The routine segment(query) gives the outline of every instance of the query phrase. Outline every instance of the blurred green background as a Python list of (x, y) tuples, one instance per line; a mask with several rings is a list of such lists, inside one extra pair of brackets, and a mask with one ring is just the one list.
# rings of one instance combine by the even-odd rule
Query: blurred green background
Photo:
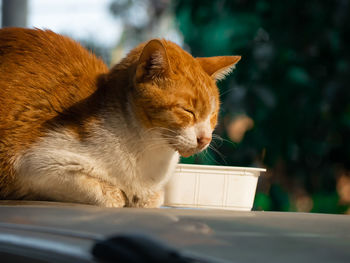
[[(99, 55), (109, 64), (114, 64), (134, 46), (153, 37), (162, 37), (173, 40), (195, 56), (241, 55), (242, 59), (233, 74), (219, 83), (222, 104), (219, 124), (215, 132), (217, 136), (212, 144), (213, 148), (204, 153), (180, 161), (187, 163), (221, 165), (267, 167), (267, 173), (260, 177), (254, 206), (256, 210), (291, 211), (334, 213), (350, 213), (350, 89), (347, 85), (350, 81), (350, 3), (346, 0), (288, 0), (284, 1), (270, 0), (173, 0), (134, 0), (72, 1), (78, 3), (76, 8), (68, 7), (69, 1), (3, 0), (3, 26), (7, 23), (4, 19), (5, 2), (26, 2), (21, 11), (30, 15), (25, 26), (45, 27), (71, 36)], [(86, 28), (76, 30), (80, 33), (87, 32), (95, 26), (101, 26), (91, 33), (99, 35), (112, 26), (104, 22), (103, 17), (112, 16), (119, 33), (112, 45), (104, 45), (113, 33), (106, 33), (98, 42), (95, 37), (87, 37), (70, 30), (90, 20), (96, 7), (103, 4), (108, 12)], [(40, 17), (39, 9), (45, 7), (42, 12), (45, 16), (55, 9), (55, 13), (39, 24), (33, 18)], [(80, 12), (91, 6), (86, 18), (75, 21), (68, 15), (77, 18)], [(63, 6), (60, 23), (52, 23), (59, 15), (60, 6)], [(65, 22), (69, 24), (65, 27), (55, 27)]]
[(182, 0), (175, 3), (176, 18), (185, 41), (194, 56), (206, 56), (236, 54), (242, 55), (242, 60), (238, 64), (234, 74), (219, 84), (222, 96), (221, 122), (216, 132), (224, 139), (218, 148), (219, 153), (210, 151), (210, 157), (196, 156), (182, 161), (187, 162), (245, 166), (266, 166), (269, 172), (261, 177), (254, 205), (255, 209), (269, 210), (335, 213), (349, 213), (350, 195), (349, 163), (350, 153), (350, 90), (348, 85), (350, 78), (349, 46), (350, 42), (350, 10), (348, 1), (305, 1), (301, 0), (289, 1), (266, 0), (246, 1), (242, 0), (228, 1), (190, 1)]
[(350, 78), (349, 44), (350, 32), (349, 1), (284, 1), (270, 0), (242, 1), (190, 1), (182, 0), (175, 3), (175, 12), (179, 27), (184, 36), (184, 41), (191, 49), (193, 56), (205, 56), (235, 54), (240, 54), (243, 58), (232, 76), (219, 84), (222, 96), (221, 122), (216, 132), (225, 139), (218, 149), (221, 154), (211, 151), (209, 160), (200, 156), (184, 160), (184, 162), (207, 163), (244, 166), (266, 166), (269, 172), (261, 178), (255, 202), (254, 209), (288, 211), (306, 211), (332, 213), (349, 213), (350, 193), (349, 178), (350, 136), (350, 90), (348, 86)]

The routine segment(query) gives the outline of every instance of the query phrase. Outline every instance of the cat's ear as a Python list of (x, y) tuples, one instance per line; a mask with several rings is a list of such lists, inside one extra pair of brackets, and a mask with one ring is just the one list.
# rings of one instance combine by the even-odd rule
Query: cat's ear
[(154, 39), (148, 42), (144, 47), (140, 56), (136, 70), (136, 80), (139, 81), (147, 80), (165, 77), (169, 74), (171, 70), (167, 54), (166, 49), (160, 40)]
[(223, 79), (235, 68), (235, 64), (241, 59), (241, 56), (217, 56), (215, 57), (199, 57), (195, 59), (200, 63), (200, 64), (207, 74), (216, 80), (220, 80)]

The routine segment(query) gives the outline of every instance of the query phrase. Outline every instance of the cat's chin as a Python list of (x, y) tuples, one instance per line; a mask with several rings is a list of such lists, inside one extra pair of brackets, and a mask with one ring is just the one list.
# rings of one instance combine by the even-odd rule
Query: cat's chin
[(191, 153), (183, 153), (179, 152), (179, 153), (181, 156), (186, 158), (191, 156), (193, 154)]
[(178, 151), (181, 156), (186, 158), (191, 156), (195, 154), (197, 152), (195, 151)]

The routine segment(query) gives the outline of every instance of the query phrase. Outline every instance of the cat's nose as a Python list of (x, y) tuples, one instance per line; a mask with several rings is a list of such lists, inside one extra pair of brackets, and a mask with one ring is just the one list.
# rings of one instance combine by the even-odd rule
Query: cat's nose
[(210, 135), (210, 137), (208, 136), (200, 136), (198, 137), (197, 138), (197, 142), (198, 148), (202, 148), (209, 144), (210, 143), (212, 139)]

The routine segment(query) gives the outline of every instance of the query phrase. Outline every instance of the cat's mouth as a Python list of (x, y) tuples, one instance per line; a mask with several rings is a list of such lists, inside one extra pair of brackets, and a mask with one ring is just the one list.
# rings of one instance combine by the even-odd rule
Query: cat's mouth
[[(181, 155), (181, 156), (186, 158), (191, 156), (204, 150), (209, 146), (211, 139), (211, 138), (203, 142), (193, 142), (193, 140), (191, 140), (184, 136), (175, 136), (170, 139), (167, 140), (171, 147)], [(165, 135), (165, 138), (169, 136), (170, 135)]]
[(199, 153), (206, 149), (209, 145), (209, 142), (208, 144), (202, 145), (197, 145), (197, 147), (189, 148), (191, 147), (183, 147), (175, 146), (173, 145), (174, 148), (181, 156), (186, 158), (198, 153)]
[(199, 147), (192, 149), (181, 150), (177, 149), (177, 150), (181, 156), (186, 158), (191, 156), (202, 151), (206, 149), (208, 145), (207, 145), (203, 147)]
[(181, 156), (186, 158), (191, 156), (201, 151), (202, 150), (197, 148), (199, 147), (195, 147), (191, 148), (191, 147), (180, 146), (172, 144), (174, 150), (178, 152)]

